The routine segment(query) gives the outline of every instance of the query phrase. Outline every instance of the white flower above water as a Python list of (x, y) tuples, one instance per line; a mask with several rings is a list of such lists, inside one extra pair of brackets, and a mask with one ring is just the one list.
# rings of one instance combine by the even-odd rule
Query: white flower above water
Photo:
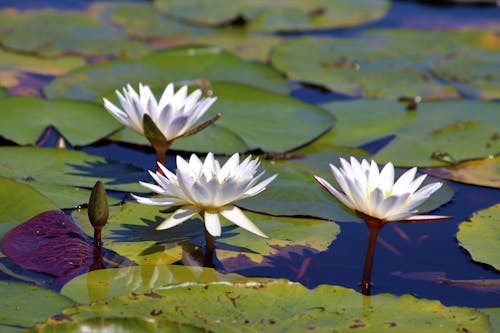
[(112, 116), (124, 125), (144, 136), (143, 116), (147, 114), (152, 120), (168, 142), (183, 135), (194, 127), (198, 120), (205, 114), (212, 104), (216, 101), (216, 97), (200, 98), (202, 94), (200, 89), (196, 90), (189, 95), (187, 86), (183, 86), (175, 93), (173, 83), (167, 85), (159, 101), (157, 101), (150, 87), (139, 83), (139, 93), (136, 92), (130, 84), (123, 88), (123, 94), (117, 90), (115, 91), (122, 109), (118, 107), (104, 97), (104, 106)]
[(329, 164), (334, 176), (343, 191), (338, 190), (321, 177), (314, 176), (318, 183), (345, 205), (358, 212), (382, 221), (413, 221), (436, 220), (449, 218), (444, 216), (424, 215), (415, 215), (419, 212), (415, 209), (443, 185), (438, 182), (429, 184), (419, 189), (427, 175), (422, 175), (415, 179), (417, 168), (408, 169), (395, 183), (394, 167), (392, 163), (387, 163), (380, 172), (378, 166), (373, 160), (370, 164), (365, 158), (360, 162), (351, 156), (351, 164), (341, 158), (341, 169)]
[(240, 163), (239, 153), (233, 154), (221, 168), (219, 161), (215, 160), (213, 154), (209, 152), (203, 163), (194, 153), (187, 162), (181, 157), (177, 155), (177, 169), (175, 175), (159, 163), (160, 170), (155, 173), (150, 171), (152, 178), (156, 181), (157, 185), (141, 182), (141, 185), (163, 196), (159, 198), (148, 198), (132, 195), (141, 204), (172, 206), (181, 206), (172, 215), (157, 227), (158, 230), (168, 229), (185, 221), (198, 214), (203, 218), (206, 230), (213, 236), (221, 236), (221, 226), (219, 218), (219, 214), (235, 224), (262, 237), (268, 237), (247, 218), (240, 209), (232, 204), (235, 201), (256, 195), (264, 190), (269, 183), (275, 179), (276, 175), (259, 182), (264, 173), (262, 172), (256, 175), (260, 162), (250, 156)]

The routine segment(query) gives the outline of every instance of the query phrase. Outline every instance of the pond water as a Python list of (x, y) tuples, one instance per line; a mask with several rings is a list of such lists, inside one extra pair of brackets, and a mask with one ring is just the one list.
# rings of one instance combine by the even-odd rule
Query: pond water
[[(499, 189), (471, 185), (447, 181), (455, 191), (452, 201), (436, 210), (433, 214), (454, 216), (450, 221), (409, 225), (396, 223), (388, 224), (381, 232), (377, 246), (372, 281), (372, 294), (389, 293), (398, 295), (412, 294), (418, 297), (440, 300), (444, 305), (470, 306), (479, 308), (500, 306), (500, 273), (490, 266), (473, 261), (468, 253), (457, 244), (456, 236), (458, 224), (467, 219), (474, 213), (498, 203), (500, 198)], [(305, 250), (271, 258), (270, 264), (260, 267), (236, 269), (231, 271), (245, 276), (283, 278), (299, 282), (310, 289), (322, 284), (345, 286), (359, 291), (368, 231), (364, 223), (338, 222), (341, 232), (327, 250), (319, 253)], [(366, 29), (377, 28), (409, 28), (435, 30), (443, 29), (482, 28), (499, 28), (500, 8), (485, 6), (435, 6), (407, 1), (395, 1), (389, 14), (379, 21), (347, 29), (337, 29), (314, 32), (306, 35), (333, 37), (356, 37)], [(133, 145), (101, 141), (96, 144), (85, 146), (80, 149), (90, 154), (129, 163), (144, 169), (151, 169), (155, 162), (155, 155), (151, 149)], [(324, 103), (355, 99), (344, 94), (332, 92), (312, 86), (303, 86), (295, 82), (289, 82), (292, 87), (291, 95), (306, 102), (320, 105)], [(16, 7), (21, 9), (50, 7), (64, 9), (86, 8), (88, 1), (1, 1), (0, 8)], [(393, 137), (389, 137), (360, 146), (373, 154), (391, 141)], [(39, 142), (39, 146), (53, 146), (57, 138), (56, 132), (47, 132)], [(33, 75), (31, 83), (38, 88), (52, 80), (51, 76)], [(167, 159), (167, 167), (174, 169), (174, 152), (170, 152)], [(12, 280), (12, 276), (0, 271), (0, 280)], [(224, 265), (216, 260), (214, 267), (225, 273)], [(38, 274), (22, 271), (23, 275), (44, 279)], [(305, 33), (282, 34), (290, 38), (305, 35)], [(15, 266), (5, 258), (1, 258), (2, 265)], [(124, 192), (113, 192), (114, 197), (121, 199)], [(484, 285), (482, 280), (495, 280), (492, 285)]]

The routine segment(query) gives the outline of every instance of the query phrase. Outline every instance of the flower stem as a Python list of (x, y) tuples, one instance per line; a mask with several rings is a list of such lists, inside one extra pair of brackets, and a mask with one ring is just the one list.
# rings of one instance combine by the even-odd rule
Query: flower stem
[(164, 174), (158, 165), (158, 163), (159, 163), (165, 166), (166, 154), (169, 148), (171, 143), (167, 142), (163, 144), (154, 144), (153, 147), (155, 151), (157, 164), (156, 165), (156, 171), (161, 174)]
[(205, 252), (203, 267), (215, 267), (213, 262), (213, 258), (215, 253), (215, 242), (214, 238), (208, 231), (205, 226), (206, 251)]
[(94, 226), (94, 235), (93, 244), (100, 250), (102, 246), (102, 227), (96, 226)]
[(367, 248), (366, 253), (363, 273), (362, 280), (362, 293), (365, 295), (370, 295), (370, 288), (371, 274), (372, 270), (376, 244), (378, 236), (380, 231), (384, 225), (384, 221), (365, 216), (364, 218), (365, 222), (369, 229), (369, 236)]

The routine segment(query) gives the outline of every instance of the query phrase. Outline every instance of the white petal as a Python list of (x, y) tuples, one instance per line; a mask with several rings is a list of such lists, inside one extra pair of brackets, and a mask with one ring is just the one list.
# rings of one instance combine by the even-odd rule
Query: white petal
[(261, 192), (265, 190), (266, 186), (274, 180), (278, 175), (279, 174), (274, 174), (248, 190), (244, 193), (245, 195), (245, 197), (254, 196)]
[(412, 183), (416, 173), (417, 169), (416, 167), (415, 167), (408, 170), (400, 177), (399, 178), (394, 185), (392, 191), (393, 194), (400, 194), (406, 192), (407, 192), (408, 189), (410, 184)]
[(268, 238), (268, 236), (263, 233), (253, 222), (248, 219), (238, 207), (234, 206), (227, 206), (220, 210), (219, 213), (232, 222), (240, 227), (245, 229), (264, 238)]
[(331, 194), (334, 196), (345, 205), (352, 209), (355, 209), (354, 206), (350, 200), (342, 193), (332, 186), (325, 180), (322, 178), (318, 176), (314, 176), (315, 180), (324, 188)]
[(167, 85), (160, 99), (159, 104), (159, 108), (162, 109), (168, 104), (172, 101), (174, 94), (174, 87), (173, 83), (171, 83)]
[(413, 215), (408, 217), (403, 220), (400, 220), (400, 222), (424, 222), (441, 221), (448, 220), (452, 218), (451, 216), (433, 215)]
[(387, 192), (393, 187), (395, 174), (393, 164), (390, 162), (385, 165), (380, 173), (379, 182), (379, 186), (385, 194)]
[(211, 212), (205, 211), (204, 214), (204, 220), (205, 226), (210, 235), (215, 236), (220, 236), (221, 234), (221, 227), (219, 217), (217, 212)]
[(173, 213), (168, 219), (163, 222), (158, 226), (157, 226), (156, 230), (162, 230), (170, 228), (182, 223), (183, 222), (189, 219), (200, 211), (196, 208), (191, 206), (186, 206), (180, 208)]
[(140, 181), (139, 180), (140, 185), (141, 185), (146, 188), (150, 190), (159, 194), (166, 194), (167, 192), (161, 187), (157, 185), (144, 182)]
[(410, 193), (414, 193), (420, 186), (425, 179), (427, 175), (423, 174), (413, 181), (409, 186), (407, 190)]
[(369, 201), (370, 213), (369, 215), (373, 217), (380, 218), (383, 212), (383, 207), (382, 205), (384, 201), (384, 195), (383, 191), (379, 188), (376, 188), (372, 193)]
[(240, 154), (236, 153), (231, 156), (221, 168), (218, 174), (218, 178), (221, 183), (225, 178), (229, 176), (234, 169), (239, 165), (239, 155)]
[(133, 194), (130, 195), (139, 203), (142, 204), (150, 205), (163, 206), (176, 206), (183, 203), (178, 200), (179, 199), (173, 198), (168, 198), (170, 197), (164, 198), (148, 198), (137, 196)]
[(367, 186), (367, 194), (371, 193), (373, 190), (379, 186), (380, 176), (378, 165), (373, 161), (372, 161), (369, 167), (368, 179)]

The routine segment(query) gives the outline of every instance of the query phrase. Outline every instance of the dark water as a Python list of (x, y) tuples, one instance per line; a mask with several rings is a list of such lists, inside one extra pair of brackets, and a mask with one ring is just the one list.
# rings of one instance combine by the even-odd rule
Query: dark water
[[(477, 307), (491, 307), (500, 306), (500, 286), (486, 287), (443, 283), (449, 280), (467, 280), (500, 279), (500, 274), (492, 268), (472, 261), (467, 253), (459, 247), (455, 237), (459, 223), (470, 217), (475, 212), (490, 206), (500, 201), (500, 190), (448, 182), (456, 191), (453, 201), (433, 213), (454, 216), (451, 221), (435, 223), (407, 225), (395, 223), (387, 225), (380, 234), (372, 277), (372, 293), (413, 294), (419, 297), (441, 300), (445, 305), (461, 305)], [(363, 223), (340, 223), (341, 233), (325, 252), (319, 253), (305, 252), (293, 254), (288, 258), (280, 257), (272, 258), (270, 266), (235, 271), (244, 275), (283, 278), (298, 281), (311, 288), (321, 284), (341, 285), (359, 290), (368, 233), (367, 229)], [(500, 11), (499, 7), (449, 6), (432, 6), (410, 2), (396, 1), (388, 15), (380, 21), (349, 29), (338, 29), (313, 33), (335, 37), (355, 37), (368, 28), (458, 29), (463, 28), (487, 28), (499, 25)], [(152, 151), (146, 148), (114, 143), (101, 143), (81, 149), (89, 153), (130, 163), (145, 169), (152, 169), (156, 159)], [(1, 0), (0, 8), (13, 7), (24, 9), (42, 8), (77, 9), (84, 8), (92, 2), (83, 0), (51, 1), (25, 1)], [(317, 89), (293, 84), (292, 96), (316, 104), (346, 99), (349, 97)], [(362, 147), (371, 151), (377, 150), (391, 138), (387, 138)], [(174, 158), (172, 154), (167, 161), (168, 168), (173, 168)], [(50, 143), (53, 138), (49, 133), (44, 144)], [(0, 279), (11, 278), (0, 272)], [(34, 279), (44, 279), (39, 275), (33, 275)]]

